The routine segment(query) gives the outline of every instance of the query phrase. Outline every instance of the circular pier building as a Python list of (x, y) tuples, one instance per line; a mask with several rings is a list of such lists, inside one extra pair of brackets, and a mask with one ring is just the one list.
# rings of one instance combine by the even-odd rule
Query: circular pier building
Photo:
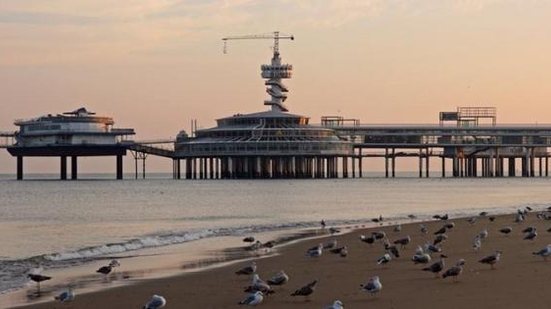
[(276, 43), (271, 64), (261, 66), (261, 75), (265, 80), (266, 90), (270, 97), (264, 104), (272, 107), (267, 111), (249, 114), (240, 114), (218, 119), (216, 127), (196, 131), (195, 136), (190, 137), (183, 131), (178, 135), (175, 145), (175, 168), (179, 179), (182, 161), (185, 168), (185, 178), (190, 179), (273, 178), (332, 178), (337, 177), (338, 158), (344, 158), (343, 163), (348, 162), (347, 158), (353, 156), (353, 146), (351, 142), (338, 137), (332, 128), (310, 125), (308, 117), (289, 113), (283, 103), (287, 98), (288, 88), (282, 83), (282, 79), (290, 78), (292, 73), (292, 65), (282, 63)]

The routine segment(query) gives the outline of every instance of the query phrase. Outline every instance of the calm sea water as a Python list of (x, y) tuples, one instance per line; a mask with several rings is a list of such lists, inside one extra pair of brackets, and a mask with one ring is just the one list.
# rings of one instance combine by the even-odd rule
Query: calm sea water
[(2, 176), (0, 180), (0, 292), (19, 286), (25, 282), (24, 274), (31, 268), (41, 264), (45, 269), (75, 265), (100, 257), (130, 251), (195, 241), (211, 237), (245, 234), (263, 231), (316, 226), (322, 218), (333, 224), (341, 224), (361, 222), (381, 214), (386, 217), (404, 217), (411, 213), (427, 217), (436, 212), (458, 215), (474, 213), (483, 209), (495, 212), (505, 212), (524, 206), (547, 207), (551, 202), (551, 179), (540, 178), (526, 179), (448, 179), (432, 178), (428, 179), (406, 178), (389, 179), (377, 178), (322, 180), (289, 180), (175, 181), (171, 179), (133, 180), (90, 180), (68, 181), (43, 180), (15, 181), (12, 176)]

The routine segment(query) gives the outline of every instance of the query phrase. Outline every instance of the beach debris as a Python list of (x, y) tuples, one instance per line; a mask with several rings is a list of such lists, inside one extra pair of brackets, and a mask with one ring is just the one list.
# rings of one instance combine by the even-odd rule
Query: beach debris
[(256, 273), (257, 267), (256, 263), (253, 260), (250, 265), (242, 268), (235, 272), (236, 275), (250, 275), (254, 273)]
[(544, 261), (547, 261), (547, 257), (551, 255), (551, 244), (548, 244), (546, 247), (536, 252), (533, 252), (533, 255), (537, 255), (543, 257)]
[(400, 232), (401, 232), (402, 228), (403, 227), (399, 224), (395, 226), (393, 230), (393, 231), (397, 233)]
[(335, 300), (332, 305), (327, 306), (325, 309), (344, 309), (344, 307), (343, 302), (339, 300)]
[(491, 255), (485, 257), (480, 260), (479, 259), (479, 263), (491, 265), (491, 269), (494, 269), (494, 265), (500, 261), (500, 259), (502, 252), (502, 251), (497, 250), (499, 251), (495, 251), (495, 253)]
[(448, 239), (448, 236), (445, 234), (439, 234), (439, 236), (438, 234), (433, 242), (433, 245), (436, 245), (443, 242), (444, 241)]
[(307, 297), (312, 294), (315, 290), (318, 280), (314, 280), (306, 285), (294, 291), (291, 295), (292, 296), (305, 296)]
[(454, 282), (457, 282), (457, 278), (462, 274), (463, 270), (463, 266), (465, 265), (465, 261), (464, 259), (460, 259), (454, 266), (448, 269), (442, 274), (442, 278), (444, 279), (448, 277), (452, 277), (454, 278)]
[(411, 241), (411, 237), (409, 235), (403, 238), (399, 239), (398, 239), (393, 242), (395, 244), (400, 244), (402, 249), (406, 247)]
[(428, 227), (427, 229), (426, 225), (422, 224), (420, 224), (420, 229), (421, 233), (426, 234), (428, 233)]
[(261, 279), (260, 278), (258, 274), (253, 274), (251, 285), (245, 288), (244, 292), (253, 293), (259, 291), (266, 295), (271, 294), (275, 293), (274, 292), (270, 286), (270, 285), (265, 282)]
[(163, 308), (166, 304), (167, 303), (165, 298), (162, 296), (154, 294), (151, 298), (143, 307), (143, 309), (156, 309)]
[(377, 293), (381, 291), (383, 287), (379, 277), (375, 276), (370, 278), (366, 284), (364, 284), (360, 285), (362, 290), (367, 292), (374, 296)]
[(443, 254), (441, 254), (439, 260), (429, 266), (422, 269), (424, 271), (428, 271), (433, 273), (434, 275), (435, 273), (435, 277), (438, 277), (440, 272), (443, 270), (445, 265), (444, 260), (447, 256)]
[(525, 235), (523, 239), (526, 240), (534, 240), (537, 236), (537, 232), (535, 228), (534, 229), (527, 233)]
[(363, 242), (367, 243), (371, 245), (375, 242), (375, 239), (373, 235), (371, 236), (360, 235), (360, 240)]
[(263, 299), (264, 299), (263, 294), (261, 291), (257, 291), (255, 292), (250, 294), (243, 300), (238, 303), (240, 305), (246, 305), (255, 306), (261, 303), (262, 303)]
[(501, 233), (507, 235), (511, 233), (512, 232), (512, 228), (508, 226), (502, 228), (498, 231)]
[(280, 271), (267, 281), (268, 284), (278, 286), (282, 285), (288, 282), (289, 280), (289, 276), (282, 270)]
[(36, 273), (30, 273), (27, 275), (29, 279), (37, 283), (37, 295), (40, 295), (40, 284), (41, 282), (46, 281), (52, 279), (52, 277), (43, 275)]
[(65, 291), (54, 297), (54, 299), (60, 302), (70, 302), (74, 300), (75, 296), (75, 295), (71, 287), (70, 287)]
[(243, 237), (243, 242), (252, 243), (255, 241), (255, 238), (251, 236), (249, 236), (244, 238)]
[(337, 239), (336, 238), (332, 239), (332, 240), (328, 242), (323, 245), (323, 249), (332, 249), (337, 247)]
[(384, 255), (377, 259), (377, 264), (380, 265), (384, 265), (390, 262), (392, 259), (390, 255), (391, 254), (385, 253)]
[(319, 257), (322, 255), (323, 251), (323, 244), (320, 243), (318, 246), (314, 247), (308, 249), (306, 253), (306, 256), (311, 257)]

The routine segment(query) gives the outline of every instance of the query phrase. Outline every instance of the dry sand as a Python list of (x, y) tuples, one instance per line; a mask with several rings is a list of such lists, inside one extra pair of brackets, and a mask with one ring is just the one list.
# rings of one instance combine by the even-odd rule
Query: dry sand
[[(411, 259), (417, 245), (433, 239), (433, 233), (444, 224), (440, 220), (427, 223), (429, 234), (421, 234), (418, 223), (403, 225), (403, 231), (396, 233), (391, 226), (356, 231), (336, 237), (340, 245), (347, 244), (350, 254), (345, 258), (325, 252), (320, 258), (309, 258), (305, 256), (306, 249), (328, 239), (311, 239), (279, 248), (280, 255), (256, 260), (260, 277), (266, 280), (282, 268), (290, 277), (290, 281), (282, 287), (275, 287), (276, 293), (265, 297), (260, 308), (324, 308), (338, 298), (348, 308), (551, 308), (551, 259), (547, 262), (531, 253), (551, 243), (551, 233), (546, 231), (551, 225), (551, 221), (537, 219), (534, 212), (521, 224), (513, 223), (513, 215), (500, 216), (493, 222), (481, 217), (473, 226), (464, 219), (451, 219), (457, 226), (446, 234), (450, 237), (443, 245), (443, 252), (448, 256), (446, 268), (461, 258), (467, 260), (463, 274), (455, 284), (451, 279), (436, 278), (430, 273), (421, 271), (422, 265), (414, 265)], [(242, 289), (250, 283), (250, 276), (238, 276), (233, 273), (250, 262), (246, 261), (227, 266), (168, 278), (149, 280), (132, 285), (77, 296), (74, 302), (67, 304), (46, 303), (29, 306), (25, 308), (141, 308), (152, 294), (164, 295), (168, 303), (165, 308), (242, 308), (236, 304), (246, 296)], [(410, 234), (412, 242), (402, 253), (401, 257), (393, 260), (383, 268), (375, 261), (385, 252), (380, 242), (371, 246), (359, 240), (359, 234), (367, 234), (374, 230), (383, 230), (392, 241)], [(374, 297), (360, 290), (360, 285), (373, 275), (379, 275), (383, 285), (383, 291)], [(309, 301), (301, 297), (291, 297), (290, 292), (315, 279), (320, 280), (316, 290)], [(493, 269), (476, 261), (494, 252), (494, 250), (503, 250), (502, 260)], [(472, 239), (486, 227), (490, 236), (484, 241), (479, 252), (472, 250)], [(521, 230), (528, 226), (537, 226), (539, 234), (535, 241), (522, 240)], [(513, 226), (513, 232), (508, 236), (501, 235), (498, 231), (503, 226)]]

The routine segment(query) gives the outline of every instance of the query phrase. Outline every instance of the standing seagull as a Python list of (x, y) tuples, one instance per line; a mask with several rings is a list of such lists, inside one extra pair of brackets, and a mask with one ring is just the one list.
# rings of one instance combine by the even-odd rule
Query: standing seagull
[(54, 299), (60, 302), (70, 302), (74, 300), (75, 296), (73, 291), (71, 287), (69, 287), (67, 291), (65, 291), (54, 297)]
[(289, 278), (287, 274), (282, 270), (276, 274), (270, 279), (267, 282), (268, 284), (273, 285), (282, 285), (288, 282), (289, 280)]
[(99, 268), (99, 269), (95, 272), (103, 274), (105, 279), (107, 279), (107, 275), (112, 271), (113, 267), (110, 265), (106, 265), (108, 266), (103, 266)]
[(537, 236), (537, 232), (535, 228), (533, 230), (527, 233), (523, 239), (526, 240), (534, 240)]
[(533, 255), (538, 255), (542, 257), (543, 257), (544, 261), (547, 261), (547, 257), (551, 255), (551, 243), (544, 248), (536, 252), (533, 252)]
[(481, 244), (481, 239), (478, 234), (474, 239), (473, 242), (473, 247), (474, 251), (478, 251), (481, 247), (482, 243)]
[(42, 281), (46, 281), (51, 279), (51, 277), (42, 275), (40, 274), (28, 274), (28, 278), (37, 283), (37, 295), (40, 295), (40, 284)]
[(454, 282), (457, 282), (457, 277), (462, 274), (463, 268), (464, 264), (465, 266), (465, 261), (464, 259), (460, 259), (455, 265), (447, 270), (443, 273), (442, 278), (452, 277), (454, 278)]
[(429, 271), (435, 274), (435, 277), (438, 278), (439, 274), (444, 268), (445, 264), (443, 259), (448, 257), (442, 253), (440, 256), (440, 259), (436, 262), (432, 264), (428, 267), (423, 268), (422, 270), (425, 271)]
[(487, 256), (480, 260), (479, 259), (479, 263), (485, 264), (489, 264), (491, 267), (491, 269), (494, 269), (494, 265), (498, 262), (499, 262), (502, 251), (497, 250), (494, 254)]
[(378, 259), (377, 262), (378, 265), (384, 265), (390, 262), (392, 259), (390, 255), (391, 254), (386, 253)]
[(382, 286), (383, 287), (378, 276), (373, 276), (375, 277), (370, 278), (366, 284), (362, 284), (361, 286), (362, 290), (363, 290), (370, 293), (372, 295), (374, 295), (382, 290)]
[(411, 238), (409, 235), (405, 237), (394, 241), (393, 243), (396, 244), (400, 244), (402, 249), (403, 249), (411, 242)]
[(255, 306), (259, 304), (263, 301), (263, 293), (259, 291), (257, 291), (257, 292), (249, 294), (247, 298), (239, 302), (240, 305), (246, 305)]
[(165, 298), (162, 296), (157, 295), (153, 295), (149, 301), (149, 302), (144, 305), (143, 308), (144, 309), (156, 309), (163, 308), (166, 304), (167, 303)]
[(291, 295), (292, 296), (304, 296), (308, 297), (310, 295), (314, 292), (318, 281), (316, 280), (315, 280), (310, 283), (294, 291)]

